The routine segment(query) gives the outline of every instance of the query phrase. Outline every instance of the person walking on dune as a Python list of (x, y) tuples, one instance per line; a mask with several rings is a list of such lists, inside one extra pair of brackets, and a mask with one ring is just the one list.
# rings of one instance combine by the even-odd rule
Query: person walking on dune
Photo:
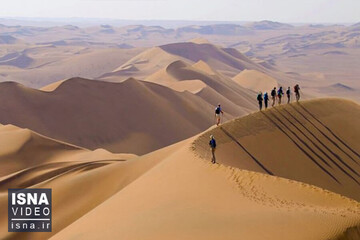
[(215, 114), (216, 122), (217, 126), (219, 126), (221, 119), (221, 118), (220, 114), (223, 115), (223, 110), (222, 112), (221, 106), (219, 103), (218, 105), (215, 109)]
[(268, 107), (268, 103), (269, 99), (268, 94), (266, 91), (264, 94), (263, 100), (264, 98), (265, 111)]
[(259, 106), (260, 112), (262, 110), (262, 106), (263, 100), (262, 92), (259, 92), (258, 97), (257, 95), (258, 104), (259, 102)]
[(290, 88), (289, 86), (286, 92), (287, 98), (288, 100), (287, 102), (289, 105), (290, 101), (290, 97), (291, 93)]
[(273, 100), (272, 105), (274, 107), (276, 99), (276, 87), (274, 87), (274, 88), (271, 92), (272, 102)]
[(216, 148), (216, 141), (213, 135), (211, 135), (210, 138), (209, 144), (211, 152), (212, 152), (212, 161), (211, 161), (214, 165), (216, 162), (215, 154)]
[(284, 93), (283, 94), (283, 90), (281, 86), (278, 90), (277, 94), (278, 100), (278, 104), (281, 105), (281, 100)]
[(296, 97), (296, 98), (297, 103), (300, 99), (300, 89), (299, 84), (297, 84), (294, 86), (294, 90)]

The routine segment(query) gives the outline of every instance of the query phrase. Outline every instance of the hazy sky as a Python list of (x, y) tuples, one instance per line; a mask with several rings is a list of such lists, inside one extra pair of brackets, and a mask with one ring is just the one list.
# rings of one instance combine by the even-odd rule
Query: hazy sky
[(360, 0), (0, 0), (0, 17), (49, 17), (58, 18), (67, 17), (104, 18), (126, 19), (133, 20), (201, 20), (240, 21), (269, 20), (285, 22), (339, 22), (343, 23), (348, 22), (360, 22)]

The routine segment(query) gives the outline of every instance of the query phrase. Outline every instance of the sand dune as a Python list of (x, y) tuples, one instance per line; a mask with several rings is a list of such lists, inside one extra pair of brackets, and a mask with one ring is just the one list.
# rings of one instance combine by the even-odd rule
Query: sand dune
[(72, 46), (62, 46), (41, 45), (37, 46), (28, 46), (24, 51), (16, 51), (12, 50), (3, 56), (0, 52), (0, 73), (5, 76), (3, 81), (16, 81), (27, 86), (32, 87), (40, 88), (55, 82), (73, 77), (95, 78), (96, 77), (110, 71), (119, 65), (140, 52), (143, 49), (123, 49), (113, 48), (105, 49), (92, 47)]
[(2, 103), (0, 111), (0, 122), (4, 124), (12, 124), (34, 130), (44, 135), (90, 149), (103, 148), (115, 152), (143, 154), (176, 142), (202, 131), (213, 124), (213, 106), (197, 96), (189, 92), (178, 92), (153, 83), (138, 81), (134, 79), (130, 79), (122, 83), (113, 83), (74, 78), (61, 83), (53, 92), (46, 92), (25, 87), (18, 84), (9, 82), (0, 84), (0, 98)]
[(168, 53), (164, 51), (158, 47), (154, 47), (145, 51), (134, 57), (122, 65), (111, 72), (101, 75), (103, 76), (98, 77), (103, 80), (116, 82), (123, 81), (130, 77), (141, 79), (145, 79), (146, 77), (163, 68), (173, 61), (179, 60), (179, 57)]
[(243, 116), (251, 112), (255, 109), (254, 105), (249, 104), (249, 105), (246, 104), (248, 100), (244, 99), (243, 98), (243, 103), (240, 105), (236, 104), (229, 99), (219, 93), (212, 88), (208, 86), (207, 86), (197, 93), (195, 94), (197, 95), (213, 106), (215, 106), (220, 103), (223, 107), (224, 112), (225, 110), (223, 122), (234, 118), (238, 116)]
[(170, 88), (176, 91), (182, 92), (187, 91), (192, 92), (190, 93), (196, 94), (198, 93), (206, 87), (206, 84), (200, 80), (196, 80), (196, 79), (194, 80), (186, 80), (173, 83), (168, 85), (169, 87)]
[[(258, 86), (262, 86), (261, 90), (269, 90), (276, 86), (279, 78), (279, 83), (291, 86), (295, 85), (294, 77), (282, 73), (273, 68), (267, 68), (253, 61), (235, 49), (231, 48), (223, 48), (207, 43), (183, 42), (159, 46), (145, 51), (132, 59), (112, 72), (103, 75), (99, 78), (106, 81), (120, 82), (125, 80), (130, 77), (134, 77), (143, 80), (157, 83), (169, 87), (173, 86), (178, 80), (200, 80), (217, 91), (220, 91), (219, 85), (226, 85), (239, 90), (239, 87), (229, 81), (229, 77), (233, 77), (241, 83), (241, 86), (253, 90), (258, 90)], [(220, 92), (220, 94), (242, 106), (244, 101), (237, 101), (228, 96), (229, 90), (227, 94)], [(211, 85), (206, 79), (214, 79)], [(240, 95), (245, 91), (243, 88)]]
[[(205, 63), (195, 64), (195, 67), (190, 65), (183, 61), (178, 60), (170, 64), (164, 69), (163, 69), (146, 79), (146, 81), (150, 81), (165, 85), (168, 85), (167, 81), (171, 82), (188, 80), (200, 80), (206, 84), (210, 88), (217, 93), (218, 96), (211, 99), (205, 98), (203, 99), (205, 100), (213, 105), (215, 105), (223, 99), (227, 99), (226, 102), (230, 102), (224, 107), (229, 109), (231, 105), (235, 104), (244, 108), (243, 110), (256, 110), (255, 93), (240, 86), (230, 79), (218, 73)], [(243, 114), (233, 112), (234, 116), (238, 116)], [(201, 90), (198, 95), (201, 96)]]
[(198, 44), (209, 44), (210, 42), (204, 38), (196, 38), (192, 39), (188, 42), (192, 42)]
[(244, 70), (241, 72), (232, 79), (237, 82), (240, 86), (253, 90), (257, 92), (260, 91), (264, 92), (267, 91), (269, 92), (274, 87), (278, 87), (278, 83), (277, 80), (261, 72), (254, 70)]
[[(14, 166), (19, 160), (19, 153), (23, 152), (24, 156), (29, 157), (25, 150), (40, 154), (44, 150), (37, 148), (41, 139), (47, 144), (55, 144), (58, 148), (46, 148), (49, 157), (22, 170), (9, 173), (0, 179), (0, 206), (6, 206), (7, 196), (1, 192), (11, 186), (42, 187), (49, 187), (53, 189), (53, 233), (8, 233), (6, 227), (6, 207), (0, 207), (1, 217), (0, 237), (10, 239), (64, 239), (115, 239), (119, 238), (134, 239), (234, 239), (244, 238), (251, 240), (263, 239), (276, 240), (287, 239), (302, 240), (335, 239), (345, 235), (359, 237), (354, 229), (360, 224), (360, 203), (324, 189), (331, 189), (357, 199), (358, 186), (330, 160), (326, 159), (331, 168), (325, 167), (341, 184), (317, 169), (317, 165), (307, 159), (296, 146), (292, 146), (278, 131), (260, 112), (225, 124), (221, 128), (212, 128), (201, 134), (157, 151), (138, 157), (132, 155), (112, 154), (103, 150), (91, 151), (43, 137), (28, 130), (23, 130), (13, 126), (0, 126), (0, 134), (10, 133), (8, 139), (14, 139), (20, 146), (6, 152), (0, 152), (0, 156), (12, 156)], [(333, 160), (345, 169), (347, 164), (357, 171), (359, 166), (352, 159), (359, 161), (356, 154), (359, 149), (359, 127), (353, 124), (360, 112), (359, 105), (342, 100), (323, 99), (305, 102), (297, 106), (289, 106), (270, 111), (266, 111), (265, 115), (284, 114), (289, 110), (294, 114), (306, 114), (312, 123), (314, 136), (320, 139), (316, 131), (324, 133), (322, 141), (329, 141), (328, 146), (343, 162), (338, 159)], [(215, 134), (218, 141), (218, 149), (216, 155), (220, 165), (210, 165), (207, 145), (209, 133)], [(239, 143), (246, 147), (247, 151), (276, 176), (271, 176), (243, 152), (229, 136), (222, 137), (220, 131), (224, 130), (234, 135)], [(255, 135), (269, 144), (267, 148), (260, 146), (265, 151), (266, 159), (261, 157), (262, 151), (253, 152), (249, 143)], [(289, 170), (288, 178), (311, 182), (312, 185), (279, 177), (282, 173), (283, 165)], [(270, 154), (266, 149), (275, 149), (281, 143), (282, 159)], [(38, 136), (27, 148), (21, 147), (21, 142), (26, 143), (29, 136), (23, 132)], [(5, 149), (5, 138), (0, 138), (1, 150)], [(250, 172), (242, 169), (249, 169), (263, 173)], [(342, 117), (336, 114), (339, 111), (343, 112)], [(278, 141), (267, 141), (275, 137)], [(284, 133), (292, 134), (286, 128)], [(298, 129), (290, 127), (293, 132)]]
[(1, 35), (0, 38), (0, 44), (15, 44), (20, 43), (22, 42), (18, 39), (10, 35)]
[(192, 67), (196, 68), (210, 75), (215, 75), (218, 73), (213, 69), (205, 62), (201, 60), (192, 65)]
[[(157, 159), (138, 161), (137, 156), (130, 154), (114, 154), (102, 149), (92, 151), (47, 138), (31, 131), (13, 126), (0, 126), (0, 157), (2, 164), (0, 179), (0, 239), (46, 239), (75, 220), (124, 187), (157, 163)], [(32, 188), (34, 187), (49, 187), (53, 189), (53, 232), (46, 234), (37, 233), (33, 234), (7, 233), (7, 188)]]
[[(200, 58), (214, 69), (230, 77), (234, 77), (243, 69), (256, 70), (264, 73), (276, 79), (280, 84), (293, 86), (295, 82), (306, 83), (307, 87), (312, 87), (329, 85), (339, 82), (354, 88), (360, 88), (358, 82), (359, 70), (359, 26), (321, 25), (292, 26), (280, 23), (268, 21), (262, 21), (245, 25), (219, 24), (200, 26), (195, 24), (174, 29), (152, 26), (137, 25), (119, 27), (107, 25), (82, 28), (69, 25), (52, 27), (12, 26), (1, 25), (0, 34), (3, 38), (0, 42), (14, 42), (14, 44), (0, 44), (0, 57), (15, 53), (19, 54), (26, 50), (32, 52), (34, 48), (38, 49), (36, 54), (26, 54), (33, 62), (25, 68), (17, 68), (12, 65), (4, 65), (0, 67), (0, 81), (17, 81), (29, 86), (38, 88), (60, 80), (73, 77), (96, 78), (104, 75), (104, 80), (120, 82), (132, 77), (143, 79), (176, 60), (181, 60), (193, 65)], [(150, 55), (142, 58), (149, 60), (149, 64), (135, 59), (129, 60), (144, 50), (139, 48), (160, 46), (149, 50)], [(324, 84), (323, 79), (313, 79), (307, 73), (322, 73), (328, 82)], [(240, 59), (234, 55), (239, 55), (238, 51), (247, 54)], [(280, 72), (295, 72), (300, 75), (287, 75)], [(132, 46), (136, 47), (133, 49), (118, 49)], [(336, 96), (344, 97), (344, 93), (339, 92)], [(117, 69), (121, 65), (125, 69)], [(117, 68), (116, 73), (110, 72)], [(250, 58), (252, 63), (245, 60)], [(170, 56), (169, 61), (164, 59)], [(135, 69), (139, 71), (129, 71)], [(287, 84), (289, 80), (293, 81)]]
[(255, 113), (240, 119), (226, 123), (220, 128), (213, 129), (202, 136), (195, 145), (196, 149), (205, 158), (209, 157), (207, 141), (211, 133), (218, 139), (219, 149), (216, 155), (220, 163), (244, 169), (266, 173), (315, 185), (360, 201), (360, 147), (359, 143), (360, 129), (357, 123), (360, 116), (360, 106), (347, 100), (324, 99), (303, 102), (274, 108), (266, 111)]
[[(195, 64), (191, 65), (183, 61), (178, 60), (170, 64), (165, 68), (161, 69), (144, 80), (151, 82), (154, 82), (171, 88), (175, 90), (180, 89), (185, 89), (197, 95), (210, 104), (211, 106), (215, 106), (220, 103), (223, 107), (225, 113), (224, 120), (229, 120), (236, 117), (242, 116), (253, 111), (257, 108), (255, 99), (257, 94), (252, 91), (244, 88), (235, 83), (233, 80), (221, 74), (214, 70), (207, 64), (201, 60)], [(200, 88), (198, 80), (202, 83)]]
[(127, 62), (112, 72), (103, 75), (99, 78), (109, 81), (122, 81), (131, 76), (136, 78), (143, 79), (166, 67), (173, 62), (177, 61), (181, 61), (189, 64), (193, 64), (197, 63), (198, 67), (208, 72), (209, 69), (204, 69), (204, 62), (212, 69), (233, 77), (240, 71), (244, 69), (252, 69), (263, 70), (263, 67), (253, 62), (235, 49), (218, 47), (209, 43), (183, 42), (185, 43), (175, 43), (152, 48), (131, 59)]
[[(285, 105), (239, 118), (257, 109), (256, 91), (268, 91), (275, 86), (294, 86), (295, 82), (301, 85), (303, 99), (311, 96), (338, 96), (359, 99), (359, 24), (351, 26), (297, 26), (267, 21), (243, 25), (223, 24), (203, 26), (194, 25), (171, 29), (155, 26), (136, 25), (121, 27), (107, 25), (85, 28), (70, 26), (45, 27), (0, 26), (0, 81), (18, 81), (0, 83), (0, 124), (0, 167), (0, 239), (176, 239), (317, 240), (322, 239), (341, 240), (360, 239), (360, 106), (350, 101), (326, 98)], [(53, 188), (53, 233), (9, 233), (7, 227), (7, 188)], [(214, 105), (221, 103), (225, 113), (221, 127), (209, 127), (214, 124)], [(217, 141), (216, 159), (219, 164), (210, 164), (209, 134), (214, 135)]]
[(50, 92), (51, 92), (57, 89), (60, 85), (66, 81), (66, 79), (64, 80), (62, 80), (52, 83), (41, 88), (40, 89), (41, 91)]
[[(198, 157), (197, 147), (193, 148), (193, 141), (197, 142), (196, 136), (171, 147), (171, 155), (162, 155), (160, 163), (125, 188), (57, 234), (51, 239), (97, 239), (101, 238), (112, 239), (116, 238), (137, 239), (247, 239), (251, 240), (262, 239), (277, 240), (282, 239), (307, 240), (329, 239), (337, 237), (348, 229), (360, 223), (360, 206), (358, 202), (307, 184), (281, 178), (219, 165), (212, 165)], [(163, 150), (159, 150), (156, 154), (158, 158)], [(151, 159), (153, 154), (151, 153), (145, 156)]]
[(189, 42), (179, 43), (171, 44), (160, 46), (161, 49), (171, 54), (182, 57), (189, 60), (193, 62), (197, 62), (201, 60), (205, 62), (212, 68), (218, 71), (231, 76), (240, 71), (246, 69), (262, 69), (262, 66), (258, 65), (247, 58), (235, 49), (230, 49), (220, 48), (211, 44), (197, 44)]
[[(56, 157), (53, 155), (60, 155), (65, 152), (80, 153), (84, 151), (83, 149), (67, 144), (55, 141), (52, 141), (27, 129), (23, 129), (10, 125), (0, 125), (0, 133), (2, 141), (0, 143), (0, 157), (2, 165), (0, 172), (0, 178), (2, 177), (38, 164), (52, 162)], [(30, 161), (26, 158), (31, 154), (33, 159)], [(35, 148), (39, 149), (36, 151), (32, 152)]]

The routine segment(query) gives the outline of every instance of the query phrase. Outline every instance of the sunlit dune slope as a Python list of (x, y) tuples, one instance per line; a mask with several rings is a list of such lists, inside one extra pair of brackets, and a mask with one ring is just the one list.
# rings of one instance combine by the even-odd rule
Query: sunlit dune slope
[(209, 159), (208, 140), (211, 133), (217, 140), (218, 148), (216, 155), (217, 160), (221, 163), (239, 168), (271, 174), (315, 185), (360, 201), (360, 128), (359, 124), (360, 114), (360, 106), (347, 100), (331, 99), (319, 99), (286, 105), (255, 113), (239, 119), (226, 123), (220, 127), (207, 132), (196, 141), (194, 145), (201, 157)]
[(239, 84), (241, 86), (245, 88), (251, 89), (257, 92), (260, 91), (264, 92), (268, 91), (270, 93), (269, 91), (275, 87), (278, 87), (278, 83), (277, 80), (261, 72), (254, 70), (244, 70), (234, 77), (233, 80)]
[(331, 239), (339, 235), (347, 229), (360, 224), (360, 204), (355, 201), (310, 185), (260, 173), (251, 172), (221, 165), (213, 165), (207, 160), (202, 160), (192, 145), (195, 137), (172, 146), (170, 154), (159, 155), (163, 150), (146, 155), (147, 159), (158, 158), (161, 162), (128, 186), (53, 237), (52, 239), (123, 239), (217, 239), (280, 240), (284, 239), (303, 240)]

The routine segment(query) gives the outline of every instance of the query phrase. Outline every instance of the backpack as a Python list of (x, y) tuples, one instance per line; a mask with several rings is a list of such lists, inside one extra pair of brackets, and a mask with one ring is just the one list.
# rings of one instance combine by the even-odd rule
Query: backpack
[(215, 110), (215, 114), (220, 114), (221, 110), (220, 107), (217, 107)]
[(289, 88), (286, 92), (287, 95), (290, 95), (290, 91)]
[(258, 101), (262, 101), (263, 99), (261, 95), (262, 94), (258, 94), (257, 99)]
[(268, 95), (266, 94), (268, 93), (264, 94), (264, 100), (267, 101), (268, 99)]
[(271, 93), (271, 97), (272, 95), (274, 97), (276, 94), (276, 90), (274, 88)]
[(209, 144), (211, 147), (212, 148), (216, 148), (216, 143), (215, 139), (211, 139), (209, 143)]

